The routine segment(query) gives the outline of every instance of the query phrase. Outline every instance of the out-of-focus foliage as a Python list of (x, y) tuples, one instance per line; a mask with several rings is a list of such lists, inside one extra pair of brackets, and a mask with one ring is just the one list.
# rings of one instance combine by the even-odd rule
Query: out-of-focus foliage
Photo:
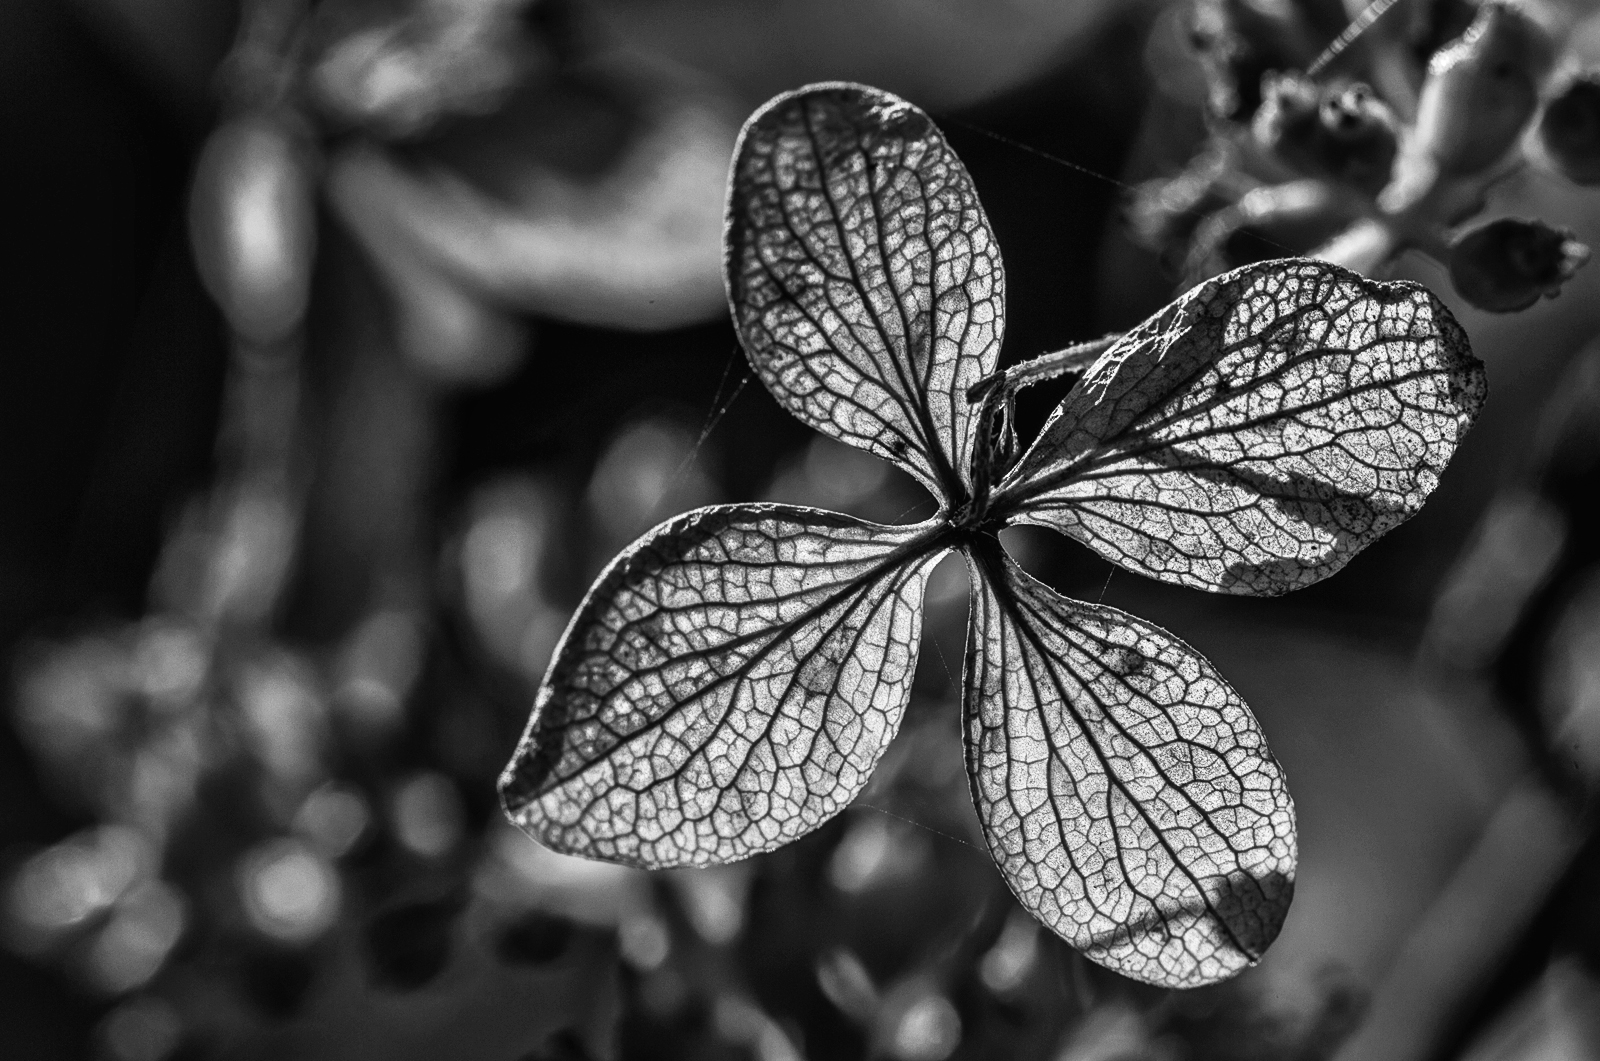
[(1428, 649), (1443, 663), (1458, 670), (1491, 674), (1545, 754), (1544, 766), (1561, 787), (1589, 801), (1600, 791), (1600, 673), (1596, 673), (1600, 562), (1594, 531), (1600, 523), (1594, 492), (1600, 476), (1600, 359), (1592, 344), (1568, 370), (1540, 424), (1536, 438), (1515, 481), (1497, 496), (1437, 599), (1428, 632)]
[[(954, 722), (968, 590), (956, 566), (935, 569), (925, 596), (927, 643), (902, 732), (857, 805), (784, 852), (717, 870), (647, 876), (548, 854), (501, 824), (489, 793), (566, 618), (604, 561), (666, 515), (709, 502), (760, 500), (825, 507), (886, 524), (930, 514), (909, 476), (851, 448), (792, 428), (734, 363), (725, 326), (639, 332), (721, 314), (716, 239), (735, 122), (772, 92), (825, 76), (884, 83), (932, 108), (980, 179), (1008, 252), (1022, 346), (1045, 350), (1138, 318), (1091, 320), (1094, 244), (1147, 87), (1137, 64), (1151, 4), (946, 2), (737, 3), (720, 0), (386, 0), (221, 4), (192, 0), (16, 0), (1, 17), (9, 115), (24, 113), (13, 172), (31, 192), (11, 202), (32, 292), (45, 276), (71, 294), (15, 313), (9, 499), (0, 612), (33, 630), (12, 655), (11, 727), (6, 779), (28, 838), (0, 849), (7, 1013), (26, 1025), (6, 1046), (23, 1055), (69, 1011), (105, 1061), (238, 1056), (433, 1058), (795, 1057), (1326, 1058), (1362, 1018), (1376, 974), (1470, 831), (1495, 771), (1462, 752), (1464, 704), (1422, 712), (1398, 653), (1373, 650), (1394, 621), (1203, 599), (1176, 606), (1148, 584), (1018, 535), (1006, 548), (1061, 589), (1184, 625), (1261, 709), (1301, 801), (1304, 886), (1271, 958), (1236, 982), (1175, 998), (1103, 974), (1039, 928), (1001, 888), (976, 826)], [(1509, 575), (1453, 613), (1467, 660), (1544, 659), (1530, 630), (1561, 629), (1536, 717), (1556, 733), (1584, 694), (1583, 608), (1566, 608), (1582, 506), (1523, 484), (1489, 546)], [(1587, 179), (1586, 71), (1562, 66), (1550, 78), (1534, 144), (1567, 179)], [(1531, 979), (1552, 947), (1591, 963), (1593, 856), (1572, 871), (1519, 952)], [(1531, 988), (1511, 1028), (1569, 1032), (1593, 988), (1570, 964)], [(1321, 179), (1300, 184), (1301, 224), (1305, 247), (1329, 237)], [(1382, 135), (1350, 157), (1311, 136), (1309, 161), (1355, 157), (1358, 184), (1383, 167)], [(1423, 56), (1459, 37), (1472, 16), (1464, 7), (1417, 38)], [(1301, 69), (1346, 22), (1328, 3), (1294, 65)], [(42, 529), (71, 560), (42, 568), (17, 527)], [(225, 349), (183, 255), (185, 225), (198, 273), (229, 331)], [(10, 32), (12, 12), (50, 8), (51, 32)], [(1337, 104), (1365, 122), (1394, 81)], [(139, 604), (163, 505), (165, 547)], [(1412, 561), (1438, 548), (1428, 538), (1396, 545)], [(85, 466), (56, 463), (70, 434)], [(219, 425), (206, 403), (226, 372)]]
[(1446, 265), (1455, 288), (1471, 305), (1493, 312), (1518, 311), (1557, 294), (1589, 255), (1570, 230), (1542, 220), (1505, 218), (1478, 225), (1495, 187), (1525, 168), (1551, 170), (1579, 183), (1589, 183), (1585, 161), (1600, 150), (1600, 122), (1595, 119), (1583, 9), (1532, 0), (1384, 0), (1351, 8), (1348, 26), (1338, 3), (1296, 0), (1264, 4), (1241, 0), (1197, 0), (1192, 7), (1192, 40), (1209, 86), (1209, 141), (1181, 174), (1147, 182), (1134, 197), (1129, 216), (1138, 239), (1161, 254), (1185, 286), (1241, 263), (1293, 252), (1334, 261), (1368, 274), (1381, 275), (1401, 253), (1412, 250)]
[[(1558, 795), (1556, 815), (1571, 821), (1553, 864), (1540, 870), (1552, 878), (1545, 891), (1524, 897), (1511, 890), (1502, 898), (1528, 904), (1521, 921), (1516, 921), (1492, 984), (1498, 1005), (1485, 1011), (1458, 1013), (1447, 1046), (1460, 1050), (1482, 1032), (1482, 1043), (1464, 1057), (1588, 1056), (1600, 1047), (1594, 972), (1600, 965), (1600, 924), (1594, 913), (1593, 890), (1600, 875), (1600, 846), (1595, 839), (1595, 810), (1600, 804), (1600, 693), (1595, 672), (1600, 624), (1595, 592), (1600, 566), (1596, 485), (1600, 482), (1600, 358), (1592, 341), (1566, 370), (1539, 416), (1530, 444), (1485, 513), (1435, 601), (1423, 642), (1423, 661), (1449, 681), (1477, 680), (1488, 684), (1516, 727), (1544, 789)], [(1461, 886), (1487, 887), (1491, 867), (1483, 864), (1478, 882), (1468, 874)], [(1490, 972), (1479, 970), (1474, 990), (1483, 991)], [(1494, 836), (1487, 835), (1486, 862), (1496, 854)]]

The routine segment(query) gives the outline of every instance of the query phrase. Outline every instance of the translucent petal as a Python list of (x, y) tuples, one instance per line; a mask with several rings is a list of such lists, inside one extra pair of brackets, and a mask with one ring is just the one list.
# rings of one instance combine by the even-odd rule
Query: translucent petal
[(974, 798), (991, 852), (1012, 890), (1028, 910), (1092, 960), (1131, 978), (1166, 987), (1192, 987), (1226, 978), (1258, 959), (1278, 933), (1291, 900), (1296, 862), (1294, 811), (1283, 776), (1247, 706), (1205, 659), (1174, 636), (1134, 616), (1062, 598), (1024, 573), (990, 538), (969, 548), (973, 603), (964, 690), (967, 760)]
[(1487, 383), (1465, 335), (1443, 304), (1419, 284), (1375, 282), (1328, 263), (1287, 259), (1247, 266), (1200, 285), (1129, 333), (1107, 351), (1052, 416), (1038, 440), (1002, 484), (990, 512), (1003, 518), (1049, 526), (1078, 538), (1127, 569), (1166, 581), (1234, 593), (1272, 595), (1303, 587), (1336, 571), (1357, 552), (1419, 510), (1483, 403)]
[(774, 848), (813, 830), (858, 795), (901, 720), (915, 669), (925, 577), (942, 553), (935, 524), (889, 528), (818, 510), (772, 505), (738, 505), (700, 509), (660, 525), (617, 558), (592, 588), (570, 624), (536, 699), (528, 728), (499, 785), (508, 816), (535, 839), (559, 851), (651, 868), (728, 862)]
[(754, 368), (779, 402), (810, 426), (902, 465), (952, 506), (968, 496), (976, 409), (967, 402), (966, 390), (995, 367), (1003, 329), (1003, 273), (999, 251), (966, 170), (927, 115), (897, 97), (865, 86), (836, 83), (812, 86), (775, 98), (747, 122), (736, 150), (729, 191), (726, 240), (727, 281), (733, 318)]

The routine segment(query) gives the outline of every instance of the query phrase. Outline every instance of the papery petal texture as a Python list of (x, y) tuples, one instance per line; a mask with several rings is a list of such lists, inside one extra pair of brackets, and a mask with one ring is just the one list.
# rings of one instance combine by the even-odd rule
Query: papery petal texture
[(1311, 584), (1341, 568), (1354, 554), (1419, 510), (1484, 402), (1486, 379), (1465, 335), (1443, 304), (1420, 284), (1372, 281), (1328, 263), (1287, 259), (1247, 266), (1201, 284), (1113, 344), (1055, 411), (1039, 438), (998, 489), (993, 512), (1066, 532), (1129, 570), (1166, 581), (1231, 593), (1275, 595)]
[(945, 502), (959, 503), (969, 492), (976, 409), (966, 400), (967, 389), (995, 368), (1004, 325), (1004, 280), (999, 250), (966, 170), (926, 114), (888, 93), (858, 85), (824, 84), (777, 97), (747, 122), (734, 158), (728, 202), (726, 276), (733, 319), (753, 367), (779, 402), (810, 426), (904, 466)]
[(539, 692), (527, 732), (499, 785), (510, 818), (540, 842), (559, 851), (650, 868), (725, 863), (776, 847), (807, 833), (844, 808), (859, 793), (901, 720), (916, 663), (925, 577), (942, 552), (933, 524), (888, 528), (830, 512), (776, 505), (735, 505), (697, 510), (659, 526), (619, 556), (597, 581), (570, 624)]
[(1200, 654), (1162, 629), (1114, 609), (1067, 600), (1027, 575), (992, 541), (968, 548), (973, 600), (964, 688), (967, 761), (974, 799), (988, 844), (1008, 884), (1024, 907), (1092, 960), (1131, 978), (1166, 987), (1192, 987), (1225, 979), (1258, 959), (1279, 932), (1291, 900), (1297, 859), (1294, 812), (1282, 773), (1247, 705)]

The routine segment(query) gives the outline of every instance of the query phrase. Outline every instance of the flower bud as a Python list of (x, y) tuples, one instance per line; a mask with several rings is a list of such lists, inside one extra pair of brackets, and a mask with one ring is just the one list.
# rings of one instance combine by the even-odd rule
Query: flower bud
[(1530, 307), (1541, 297), (1553, 298), (1589, 257), (1589, 249), (1568, 230), (1554, 228), (1541, 221), (1508, 218), (1494, 221), (1462, 236), (1452, 243), (1449, 266), (1454, 288), (1475, 307), (1491, 312), (1512, 312)]
[(1388, 106), (1363, 83), (1322, 86), (1302, 75), (1268, 76), (1263, 82), (1264, 99), (1253, 124), (1253, 134), (1260, 147), (1303, 175), (1330, 179), (1374, 195), (1388, 183), (1397, 148), (1399, 123)]
[(1545, 29), (1507, 0), (1486, 0), (1467, 32), (1456, 42), (1434, 55), (1421, 91), (1415, 130), (1390, 187), (1384, 191), (1383, 206), (1392, 212), (1408, 208), (1428, 193), (1440, 177), (1468, 176), (1485, 170), (1512, 149), (1538, 104), (1538, 86), (1553, 59), (1553, 45)]
[(1557, 169), (1570, 180), (1580, 184), (1600, 184), (1600, 70), (1592, 70), (1568, 79), (1547, 105), (1539, 126), (1539, 135), (1545, 150)]
[(1329, 35), (1328, 27), (1312, 26), (1303, 5), (1282, 0), (1197, 0), (1190, 25), (1190, 41), (1197, 52), (1209, 86), (1209, 110), (1219, 118), (1247, 121), (1262, 101), (1262, 78), (1271, 72), (1305, 67), (1316, 55)]
[(285, 338), (300, 322), (306, 309), (315, 241), (315, 196), (309, 151), (288, 123), (271, 115), (251, 114), (228, 120), (213, 133), (201, 153), (190, 197), (190, 237), (202, 281), (233, 329), (248, 341), (265, 344)]

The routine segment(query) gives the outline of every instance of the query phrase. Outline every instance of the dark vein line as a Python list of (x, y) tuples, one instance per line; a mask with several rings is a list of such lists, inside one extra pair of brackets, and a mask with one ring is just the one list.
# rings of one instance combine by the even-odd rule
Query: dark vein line
[[(767, 644), (762, 646), (732, 671), (720, 675), (695, 691), (690, 698), (677, 701), (672, 707), (679, 709), (691, 701), (704, 701), (708, 695), (732, 682), (741, 681), (779, 645), (787, 642), (799, 628), (831, 610), (852, 595), (864, 591), (890, 571), (903, 567), (908, 570), (939, 546), (942, 539), (942, 528), (933, 527), (895, 549), (861, 576), (817, 605), (779, 627)], [(577, 764), (564, 774), (550, 773), (554, 781), (542, 790), (547, 792), (574, 779), (590, 769), (603, 764), (603, 758)], [(642, 735), (655, 732), (673, 716), (670, 710), (623, 737), (623, 742), (630, 743)], [(710, 650), (687, 654), (679, 659), (725, 654), (722, 646)], [(563, 670), (576, 670), (580, 661), (600, 654), (592, 649)], [(602, 702), (616, 694), (611, 690), (601, 696)]]
[[(1135, 797), (1113, 767), (1097, 732), (1093, 731), (1058, 681), (1052, 680), (1062, 703), (1091, 742), (1108, 776), (1125, 799), (1134, 807), (1161, 844), (1176, 869), (1189, 879), (1215, 921), (1220, 925), (1240, 952), (1254, 959), (1260, 955), (1242, 942), (1214, 905), (1202, 882), (1173, 848), (1164, 831), (1154, 820), (1142, 801)], [(1227, 835), (1212, 819), (1210, 813), (1191, 796), (1185, 787), (1173, 781), (1140, 741), (1134, 739), (1094, 689), (1077, 675), (1071, 674), (1079, 689), (1098, 707), (1103, 718), (1133, 747), (1137, 748), (1170, 789), (1175, 789), (1219, 837), (1227, 841)], [(1028, 623), (1019, 623), (1023, 633), (1048, 667), (1051, 656)], [(1017, 600), (1018, 606), (1027, 608), (1046, 626), (1051, 619), (1029, 598)], [(1115, 816), (1107, 808), (1114, 833), (1118, 832)], [(1119, 859), (1122, 845), (1118, 840)], [(1161, 913), (1163, 923), (1168, 915)], [(1146, 897), (1155, 906), (1154, 898)]]
[[(1243, 945), (1215, 907), (1203, 884), (1172, 847), (1164, 832), (1139, 800), (1134, 797), (1114, 768), (1097, 732), (1091, 729), (1065, 689), (1051, 679), (1061, 704), (1090, 742), (1107, 777), (1127, 801), (1132, 804), (1160, 843), (1175, 867), (1190, 881), (1207, 909), (1241, 953), (1255, 957), (1254, 951)], [(1026, 597), (1013, 597), (1009, 591), (1002, 595), (997, 585), (993, 588), (1002, 609), (1012, 611), (1020, 634), (1029, 642), (1037, 655), (1047, 662), (1052, 656), (1030, 624), (1022, 621), (1019, 609), (1026, 608), (1047, 625), (1050, 620)], [(1206, 811), (1180, 786), (1171, 780), (1151, 756), (1144, 754), (1168, 786), (1176, 789), (1214, 830), (1221, 833)], [(1079, 680), (1079, 686), (1101, 709), (1112, 726), (1133, 747), (1142, 749), (1140, 742), (1132, 738), (1095, 693)], [(1107, 816), (1116, 840), (1120, 859), (1122, 850), (1121, 830), (1108, 805)], [(1048, 737), (1050, 729), (1048, 720), (1040, 710), (1040, 720)], [(982, 558), (993, 573), (994, 558), (986, 555)], [(1058, 745), (1052, 739), (1050, 743), (1053, 754), (1059, 755)], [(1036, 711), (1043, 707), (1043, 699), (1035, 697)], [(1167, 920), (1167, 914), (1156, 909), (1163, 922)], [(1148, 896), (1134, 888), (1135, 892), (1155, 904)], [(1132, 880), (1125, 874), (1124, 878), (1132, 889)], [(1064, 835), (1063, 846), (1068, 846)]]

